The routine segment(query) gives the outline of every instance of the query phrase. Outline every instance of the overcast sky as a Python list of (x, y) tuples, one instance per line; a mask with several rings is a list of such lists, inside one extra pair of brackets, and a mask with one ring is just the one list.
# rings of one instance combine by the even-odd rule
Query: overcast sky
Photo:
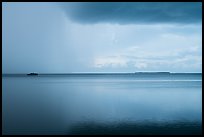
[(117, 3), (70, 3), (72, 2), (64, 3), (21, 3), (4, 2), (2, 8), (2, 40), (2, 68), (3, 73), (27, 73), (31, 72), (48, 73), (92, 72), (124, 72), (147, 71), (195, 72), (202, 72), (202, 3), (185, 2), (183, 3), (163, 2), (152, 3), (144, 2), (127, 3), (123, 2)]

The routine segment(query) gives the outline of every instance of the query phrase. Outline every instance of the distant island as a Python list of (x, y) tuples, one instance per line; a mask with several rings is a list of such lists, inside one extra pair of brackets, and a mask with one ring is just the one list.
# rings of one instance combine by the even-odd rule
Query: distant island
[(172, 74), (169, 72), (135, 72), (135, 74)]
[(26, 75), (32, 76), (35, 75), (38, 75), (38, 73), (30, 73)]

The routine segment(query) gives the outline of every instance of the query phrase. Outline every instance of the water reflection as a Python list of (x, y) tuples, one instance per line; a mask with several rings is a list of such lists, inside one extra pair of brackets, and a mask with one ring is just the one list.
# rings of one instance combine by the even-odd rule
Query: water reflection
[(91, 122), (85, 123), (81, 123), (73, 125), (68, 133), (68, 134), (81, 135), (187, 135), (185, 134), (192, 135), (197, 135), (202, 134), (202, 128), (201, 123), (197, 122), (177, 121), (179, 122), (167, 123), (152, 122), (132, 123), (126, 123), (128, 122), (120, 123), (113, 123), (109, 124), (105, 123), (97, 123)]

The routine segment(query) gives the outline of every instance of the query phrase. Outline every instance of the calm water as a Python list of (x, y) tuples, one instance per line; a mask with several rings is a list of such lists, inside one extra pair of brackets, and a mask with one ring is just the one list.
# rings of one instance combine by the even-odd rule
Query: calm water
[(201, 130), (202, 122), (202, 74), (114, 74), (107, 74), (102, 75), (92, 74), (81, 75), (47, 75), (31, 76), (17, 75), (3, 76), (2, 108), (3, 134), (202, 134)]

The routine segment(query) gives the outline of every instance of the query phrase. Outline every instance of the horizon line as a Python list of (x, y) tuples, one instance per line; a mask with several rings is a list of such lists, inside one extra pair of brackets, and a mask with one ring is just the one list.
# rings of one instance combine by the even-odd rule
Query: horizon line
[(137, 73), (135, 74), (140, 73), (167, 73), (171, 74), (180, 73), (188, 73), (186, 74), (191, 73), (201, 73), (202, 75), (202, 72), (176, 72), (162, 71), (140, 71), (136, 72), (74, 72), (60, 73), (40, 73), (36, 72), (22, 73), (2, 73), (2, 75), (8, 74), (6, 75), (11, 74), (28, 74), (32, 73), (43, 74), (133, 74)]

